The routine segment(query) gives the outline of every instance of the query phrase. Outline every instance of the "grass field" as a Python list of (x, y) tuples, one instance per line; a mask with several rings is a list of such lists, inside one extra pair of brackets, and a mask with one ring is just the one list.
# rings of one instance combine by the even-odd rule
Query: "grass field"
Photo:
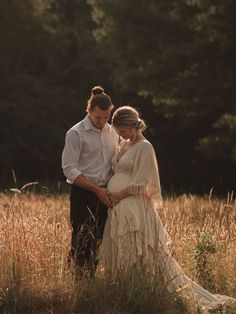
[[(128, 313), (194, 313), (194, 309), (188, 309), (172, 295), (168, 295), (160, 286), (154, 291), (148, 286), (148, 282), (143, 281), (141, 285), (126, 279), (118, 283), (108, 283), (100, 279), (91, 280), (85, 279), (79, 282), (75, 278), (74, 270), (67, 268), (67, 254), (70, 242), (69, 205), (68, 195), (39, 195), (25, 192), (21, 193), (0, 193), (0, 313), (7, 313)], [(232, 194), (223, 199), (218, 199), (210, 196), (200, 197), (189, 195), (183, 195), (179, 197), (165, 199), (163, 208), (159, 213), (173, 241), (171, 248), (173, 255), (189, 276), (211, 291), (236, 297), (236, 202)]]

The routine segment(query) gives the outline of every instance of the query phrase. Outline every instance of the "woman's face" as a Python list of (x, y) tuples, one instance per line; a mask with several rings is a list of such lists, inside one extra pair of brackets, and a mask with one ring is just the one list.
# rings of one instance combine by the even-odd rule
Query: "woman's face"
[(123, 138), (124, 140), (128, 140), (128, 139), (132, 140), (132, 137), (133, 139), (135, 133), (135, 129), (134, 128), (124, 127), (116, 127), (115, 129), (117, 134)]

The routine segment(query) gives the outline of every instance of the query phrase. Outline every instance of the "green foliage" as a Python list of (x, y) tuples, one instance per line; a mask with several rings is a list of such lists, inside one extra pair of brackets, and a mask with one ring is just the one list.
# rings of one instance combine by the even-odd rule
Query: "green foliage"
[[(82, 1), (72, 1), (68, 2), (48, 0), (43, 0), (36, 3), (30, 0), (18, 1), (11, 0), (0, 2), (0, 29), (1, 33), (0, 40), (1, 47), (0, 56), (0, 91), (1, 95), (0, 104), (1, 121), (0, 126), (0, 138), (4, 144), (0, 149), (0, 183), (5, 184), (11, 180), (11, 169), (15, 170), (17, 178), (23, 183), (34, 180), (64, 180), (60, 165), (65, 133), (67, 129), (83, 117), (85, 113), (86, 101), (89, 95), (92, 84), (97, 84), (100, 79), (106, 75), (105, 71), (100, 70), (100, 75), (94, 76), (94, 65), (101, 62), (101, 55), (96, 53), (97, 46), (92, 36), (91, 28), (93, 24), (90, 18), (90, 7)], [(96, 66), (98, 72), (100, 66)]]
[[(208, 175), (199, 177), (200, 182), (210, 181), (214, 184), (228, 182), (233, 179), (230, 174), (225, 168), (225, 161), (229, 162), (230, 168), (235, 170), (235, 137), (230, 129), (226, 127), (221, 131), (217, 125), (226, 115), (235, 116), (235, 75), (236, 71), (234, 59), (235, 43), (234, 39), (236, 3), (232, 0), (213, 3), (205, 0), (195, 1), (184, 0), (178, 1), (139, 1), (138, 5), (132, 0), (128, 0), (124, 2), (112, 2), (108, 0), (88, 0), (93, 9), (93, 17), (98, 26), (95, 34), (98, 40), (105, 42), (113, 56), (117, 60), (113, 80), (124, 91), (131, 91), (141, 96), (149, 102), (149, 106), (142, 106), (142, 114), (149, 116), (147, 110), (153, 110), (150, 101), (155, 105), (155, 112), (151, 120), (163, 121), (163, 125), (153, 123), (154, 132), (158, 135), (152, 137), (154, 144), (166, 154), (160, 161), (164, 168), (171, 170), (164, 175), (174, 181), (171, 171), (176, 171), (176, 162), (180, 169), (185, 169), (186, 175), (185, 180), (197, 176), (206, 169), (212, 168)], [(166, 143), (161, 143), (163, 137)], [(140, 100), (145, 104), (146, 100)]]
[(157, 150), (163, 187), (168, 189), (189, 191), (210, 189), (213, 185), (219, 186), (221, 191), (226, 192), (233, 189), (236, 166), (235, 129), (235, 65), (234, 58), (235, 44), (236, 2), (232, 0), (213, 3), (207, 0), (138, 1), (131, 0), (123, 1), (97, 0), (37, 0), (2, 0), (0, 4), (0, 138), (4, 144), (0, 149), (0, 184), (6, 185), (11, 179), (11, 168), (15, 169), (17, 177), (22, 178), (22, 183), (34, 180), (53, 180), (64, 179), (60, 166), (60, 160), (66, 130), (84, 116), (86, 103), (92, 86), (99, 84), (103, 85), (111, 96), (116, 106), (129, 103), (138, 108), (149, 126), (146, 135)]
[(225, 114), (220, 117), (220, 119), (216, 121), (213, 126), (216, 132), (213, 136), (206, 137), (200, 140), (199, 139), (199, 144), (197, 148), (205, 155), (205, 157), (211, 160), (217, 159), (221, 159), (226, 162), (229, 158), (236, 161), (236, 115), (230, 114)]
[(196, 262), (196, 271), (198, 280), (201, 285), (205, 288), (209, 290), (214, 291), (215, 286), (214, 283), (214, 272), (212, 266), (215, 262), (215, 259), (211, 256), (216, 253), (217, 253), (217, 249), (213, 242), (212, 235), (208, 232), (206, 231), (198, 236), (197, 241), (197, 243), (194, 249), (194, 254), (193, 256)]

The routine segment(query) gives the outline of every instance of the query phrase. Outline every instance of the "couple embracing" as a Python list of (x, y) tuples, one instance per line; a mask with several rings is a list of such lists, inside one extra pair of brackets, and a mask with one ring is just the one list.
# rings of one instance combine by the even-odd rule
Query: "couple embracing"
[(120, 275), (134, 268), (141, 272), (145, 272), (156, 277), (160, 271), (165, 281), (170, 282), (169, 289), (175, 291), (181, 288), (185, 289), (186, 294), (200, 305), (209, 309), (228, 304), (236, 304), (236, 300), (227, 296), (210, 293), (188, 277), (182, 270), (179, 264), (174, 260), (168, 247), (169, 236), (158, 215), (158, 210), (162, 205), (162, 199), (157, 160), (153, 146), (143, 135), (146, 126), (136, 109), (127, 105), (116, 109), (112, 116), (111, 125), (108, 124), (113, 106), (111, 99), (101, 86), (95, 86), (92, 90), (87, 106), (87, 114), (85, 118), (74, 126), (67, 132), (62, 157), (62, 167), (67, 180), (71, 184), (70, 203), (70, 216), (72, 228), (71, 248), (69, 254), (69, 259), (74, 261), (80, 276), (85, 275), (93, 277), (98, 268), (102, 268), (105, 274), (114, 280)]

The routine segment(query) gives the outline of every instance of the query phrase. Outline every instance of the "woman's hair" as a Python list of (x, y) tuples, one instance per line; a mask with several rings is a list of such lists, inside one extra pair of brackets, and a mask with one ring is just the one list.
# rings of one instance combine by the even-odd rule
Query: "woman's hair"
[(105, 93), (103, 88), (100, 86), (94, 86), (91, 91), (91, 95), (88, 101), (87, 106), (87, 112), (89, 111), (93, 111), (95, 107), (99, 107), (102, 110), (107, 110), (111, 108), (112, 110), (113, 106), (110, 96)]
[(112, 125), (115, 127), (113, 128), (122, 127), (136, 128), (136, 129), (141, 131), (142, 132), (146, 129), (146, 125), (144, 121), (145, 120), (140, 119), (139, 114), (137, 110), (130, 106), (125, 106), (118, 108), (114, 113), (112, 117)]

